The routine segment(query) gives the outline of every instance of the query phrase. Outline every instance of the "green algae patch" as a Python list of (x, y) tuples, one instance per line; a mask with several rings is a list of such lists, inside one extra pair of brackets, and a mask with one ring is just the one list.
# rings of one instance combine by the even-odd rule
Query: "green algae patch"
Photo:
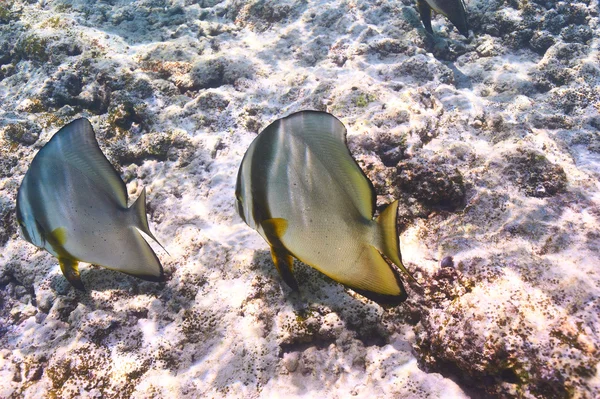
[(359, 92), (356, 96), (352, 98), (352, 102), (356, 107), (363, 108), (367, 106), (372, 102), (376, 100), (375, 96), (369, 93), (367, 93)]
[(47, 51), (49, 43), (49, 39), (33, 34), (29, 34), (18, 41), (17, 45), (15, 48), (15, 54), (22, 58), (22, 59), (40, 62), (47, 62), (49, 59), (49, 55)]

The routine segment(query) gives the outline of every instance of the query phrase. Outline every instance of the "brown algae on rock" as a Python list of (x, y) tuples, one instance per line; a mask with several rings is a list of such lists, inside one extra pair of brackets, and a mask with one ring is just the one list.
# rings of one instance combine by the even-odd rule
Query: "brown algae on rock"
[[(445, 18), (433, 18), (434, 38), (424, 33), (415, 1), (314, 1), (236, 0), (93, 2), (9, 0), (0, 3), (0, 343), (0, 397), (276, 397), (448, 397), (600, 397), (598, 364), (600, 224), (598, 110), (598, 4), (594, 1), (467, 1), (471, 37), (466, 41)], [(299, 297), (281, 289), (267, 251), (236, 216), (231, 199), (237, 166), (250, 142), (271, 120), (307, 108), (334, 113), (348, 126), (350, 150), (375, 186), (378, 206), (399, 197), (402, 257), (421, 283), (402, 306), (384, 311), (298, 263), (295, 270), (306, 283)], [(168, 281), (161, 288), (99, 268), (83, 275), (93, 288), (86, 296), (69, 290), (51, 257), (26, 245), (18, 233), (13, 211), (17, 190), (32, 157), (54, 131), (77, 117), (89, 117), (97, 130), (101, 148), (125, 178), (128, 192), (136, 196), (143, 185), (148, 187), (149, 216), (172, 257), (164, 262)]]

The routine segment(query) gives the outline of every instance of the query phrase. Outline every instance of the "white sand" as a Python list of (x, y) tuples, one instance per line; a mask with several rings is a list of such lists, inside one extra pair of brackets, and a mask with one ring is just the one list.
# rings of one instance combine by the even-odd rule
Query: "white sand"
[[(412, 1), (333, 0), (329, 1), (154, 0), (98, 2), (58, 1), (0, 1), (8, 21), (0, 26), (0, 153), (10, 165), (0, 176), (1, 224), (9, 236), (0, 253), (0, 397), (148, 397), (341, 398), (351, 397), (455, 398), (483, 395), (506, 397), (600, 396), (598, 353), (600, 345), (600, 178), (598, 8), (593, 2), (574, 3), (564, 14), (594, 34), (578, 52), (568, 46), (570, 27), (549, 34), (557, 43), (541, 54), (526, 44), (509, 47), (513, 36), (498, 32), (498, 26), (548, 20), (554, 14), (538, 5), (527, 19), (522, 9), (495, 1), (467, 1), (476, 36), (466, 40), (443, 18), (434, 19), (435, 39), (425, 36)], [(401, 197), (402, 256), (423, 287), (410, 286), (408, 302), (390, 312), (330, 281), (308, 267), (296, 265), (301, 294), (289, 291), (272, 265), (267, 244), (235, 214), (234, 203), (235, 178), (241, 158), (258, 131), (276, 119), (302, 109), (326, 109), (347, 124), (351, 151), (379, 190), (379, 204)], [(169, 279), (161, 286), (86, 264), (81, 267), (86, 293), (75, 292), (61, 275), (56, 259), (23, 240), (16, 232), (12, 208), (20, 182), (37, 150), (65, 123), (83, 115), (93, 122), (101, 147), (126, 180), (131, 200), (147, 187), (150, 226), (170, 255), (154, 245)], [(464, 203), (449, 211), (427, 204), (427, 198), (401, 188), (396, 175), (421, 165), (448, 174), (457, 169), (464, 183)], [(530, 183), (536, 165), (562, 167), (567, 184), (555, 194), (542, 196), (554, 179)], [(405, 146), (400, 168), (383, 166), (381, 136), (389, 133)], [(25, 123), (40, 138), (32, 145), (11, 138), (6, 126)], [(453, 256), (456, 269), (443, 270), (439, 264), (445, 256)], [(425, 177), (433, 193), (446, 194), (450, 188), (437, 188)], [(533, 31), (533, 42), (550, 27)], [(138, 117), (126, 117), (130, 103)]]

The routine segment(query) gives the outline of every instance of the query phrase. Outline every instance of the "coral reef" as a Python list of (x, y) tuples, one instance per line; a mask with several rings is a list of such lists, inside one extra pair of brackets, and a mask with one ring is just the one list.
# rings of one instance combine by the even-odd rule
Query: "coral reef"
[[(24, 398), (127, 397), (348, 397), (600, 397), (600, 301), (600, 67), (598, 2), (589, 0), (466, 0), (472, 35), (465, 40), (444, 17), (433, 18), (434, 37), (425, 33), (413, 0), (322, 0), (314, 1), (234, 0), (46, 1), (6, 0), (0, 6), (0, 397)], [(420, 284), (406, 283), (410, 298), (398, 308), (383, 309), (298, 262), (294, 270), (302, 292), (291, 293), (275, 271), (265, 242), (235, 214), (233, 193), (238, 165), (255, 134), (278, 117), (306, 108), (331, 112), (347, 126), (349, 150), (375, 185), (378, 209), (399, 198), (403, 260)], [(159, 285), (86, 264), (80, 268), (88, 292), (75, 292), (63, 278), (55, 258), (20, 239), (13, 211), (18, 187), (35, 153), (64, 124), (80, 116), (91, 119), (101, 148), (125, 180), (131, 199), (147, 188), (150, 227), (170, 254), (155, 248), (164, 265), (167, 280)]]

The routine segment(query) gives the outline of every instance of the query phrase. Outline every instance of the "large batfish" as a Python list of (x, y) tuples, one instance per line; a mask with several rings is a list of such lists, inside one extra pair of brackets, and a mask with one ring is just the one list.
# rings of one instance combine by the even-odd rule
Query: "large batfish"
[(465, 6), (463, 0), (417, 0), (417, 6), (425, 29), (432, 35), (433, 31), (431, 23), (431, 11), (432, 9), (448, 18), (453, 25), (457, 28), (460, 33), (466, 37), (469, 35), (469, 29), (466, 16)]
[(145, 188), (132, 206), (128, 208), (128, 198), (125, 184), (100, 149), (90, 122), (82, 117), (61, 128), (35, 156), (18, 191), (17, 202), (17, 218), (23, 237), (32, 244), (45, 249), (57, 258), (64, 276), (77, 289), (84, 290), (78, 267), (79, 261), (95, 264), (152, 281), (162, 281), (163, 269), (156, 255), (140, 233), (140, 230), (156, 241), (149, 229), (145, 206)]
[(409, 275), (401, 260), (397, 227), (397, 201), (393, 202), (374, 220), (376, 194), (372, 184), (352, 157), (346, 145), (346, 129), (338, 119), (328, 113), (312, 111), (302, 111), (276, 121), (263, 130), (250, 145), (242, 161), (237, 177), (236, 194), (238, 213), (249, 226), (257, 230), (270, 246), (274, 263), (284, 281), (294, 290), (298, 290), (298, 284), (292, 273), (294, 257), (368, 298), (383, 304), (394, 305), (404, 301), (407, 296), (398, 271), (386, 261), (385, 257)]

